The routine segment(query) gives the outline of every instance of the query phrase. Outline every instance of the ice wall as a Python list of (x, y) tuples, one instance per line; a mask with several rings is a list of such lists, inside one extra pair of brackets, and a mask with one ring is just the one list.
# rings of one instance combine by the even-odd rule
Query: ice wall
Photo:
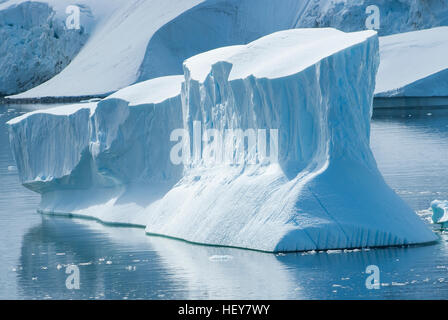
[(5, 9), (0, 11), (0, 68), (1, 72), (0, 83), (0, 96), (12, 94), (25, 91), (48, 80), (65, 68), (79, 51), (88, 38), (87, 32), (84, 28), (77, 30), (66, 30), (65, 21), (56, 16), (52, 7), (46, 3), (36, 2), (24, 2), (16, 5), (9, 6)]
[[(268, 251), (323, 250), (327, 249), (402, 245), (434, 241), (436, 237), (407, 205), (386, 185), (378, 170), (369, 146), (370, 124), (375, 77), (379, 62), (376, 32), (345, 33), (332, 29), (297, 29), (275, 33), (245, 45), (221, 48), (192, 57), (184, 62), (184, 75), (158, 78), (126, 88), (98, 103), (72, 106), (30, 113), (9, 122), (11, 142), (22, 181), (28, 187), (42, 194), (41, 211), (51, 213), (65, 213), (93, 217), (105, 222), (144, 225), (147, 233), (163, 235), (198, 243), (239, 247)], [(193, 138), (197, 122), (201, 124), (202, 133), (211, 128), (219, 132), (230, 129), (278, 130), (278, 158), (260, 157), (254, 162), (248, 149), (239, 163), (206, 160), (213, 149), (213, 140), (206, 137), (198, 149), (193, 142), (184, 152), (197, 151), (198, 156), (176, 165), (170, 156), (174, 145), (170, 134), (176, 129), (183, 129)], [(227, 145), (245, 145), (245, 136), (236, 136), (235, 140), (224, 140)], [(258, 146), (255, 153), (261, 154)]]

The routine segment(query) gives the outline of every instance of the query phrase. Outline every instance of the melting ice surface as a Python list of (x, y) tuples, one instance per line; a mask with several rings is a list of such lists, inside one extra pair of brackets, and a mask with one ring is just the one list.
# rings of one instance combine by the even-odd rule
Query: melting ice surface
[[(10, 150), (5, 122), (25, 111), (16, 106), (0, 106), (0, 244), (0, 298), (80, 299), (153, 299), (212, 298), (335, 299), (353, 298), (370, 299), (448, 299), (448, 236), (439, 232), (441, 239), (436, 245), (404, 248), (392, 248), (346, 252), (334, 251), (327, 253), (275, 255), (235, 249), (198, 246), (164, 238), (145, 236), (142, 230), (104, 226), (94, 221), (38, 215), (35, 211), (40, 197), (21, 186), (16, 171), (7, 168), (15, 166)], [(429, 204), (434, 199), (448, 199), (448, 176), (441, 174), (448, 171), (448, 111), (427, 110), (423, 111), (399, 111), (398, 113), (375, 115), (372, 125), (372, 148), (380, 169), (389, 185), (415, 210), (424, 218), (430, 219)], [(381, 273), (381, 290), (367, 290), (365, 286), (366, 275), (363, 271), (371, 264), (379, 265)], [(65, 269), (68, 264), (76, 264), (80, 268), (81, 290), (67, 290)]]
[[(145, 226), (147, 233), (169, 236), (197, 243), (254, 249), (271, 252), (336, 249), (427, 243), (437, 239), (408, 206), (387, 186), (378, 170), (369, 145), (371, 108), (378, 63), (378, 41), (375, 31), (346, 33), (333, 29), (295, 29), (275, 33), (242, 46), (225, 47), (197, 55), (184, 62), (184, 75), (156, 78), (124, 89), (97, 103), (78, 104), (29, 114), (10, 121), (11, 140), (20, 178), (25, 186), (42, 195), (41, 211), (48, 213), (67, 213), (97, 218), (104, 222), (121, 223)], [(210, 164), (200, 159), (178, 167), (170, 160), (171, 146), (169, 140), (172, 130), (183, 128), (193, 136), (193, 121), (200, 121), (206, 129), (278, 129), (278, 162), (262, 161), (235, 166), (219, 163)], [(210, 153), (211, 145), (209, 140), (203, 147), (203, 153)]]

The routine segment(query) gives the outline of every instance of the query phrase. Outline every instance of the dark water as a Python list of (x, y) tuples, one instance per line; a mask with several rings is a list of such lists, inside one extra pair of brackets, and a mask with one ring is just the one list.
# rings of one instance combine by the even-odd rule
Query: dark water
[[(448, 299), (448, 235), (442, 234), (440, 242), (434, 245), (409, 248), (393, 248), (351, 252), (275, 255), (242, 250), (197, 246), (163, 238), (145, 236), (143, 230), (105, 226), (93, 221), (43, 216), (34, 212), (40, 198), (20, 186), (9, 147), (5, 124), (7, 120), (18, 115), (22, 109), (8, 110), (8, 106), (0, 106), (0, 298), (5, 299), (195, 299), (389, 299)], [(404, 112), (375, 115), (372, 127), (372, 146), (380, 167), (390, 185), (417, 211), (425, 210), (433, 199), (448, 199), (448, 112), (438, 111)], [(365, 270), (368, 265), (377, 265), (380, 270), (380, 290), (367, 290), (365, 283), (367, 276)], [(76, 265), (80, 272), (80, 290), (70, 290), (66, 288), (67, 265)], [(423, 219), (428, 214), (420, 211)]]

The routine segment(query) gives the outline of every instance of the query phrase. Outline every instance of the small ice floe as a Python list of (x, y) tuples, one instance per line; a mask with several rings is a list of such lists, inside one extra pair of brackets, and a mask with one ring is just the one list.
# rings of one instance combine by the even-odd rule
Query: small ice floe
[(427, 112), (427, 116), (432, 116), (433, 114), (429, 112), (428, 114)]
[(131, 271), (136, 271), (136, 266), (134, 266), (128, 265), (130, 266), (126, 266), (126, 270)]
[(66, 254), (64, 253), (56, 253), (57, 256), (63, 256)]
[(222, 262), (229, 261), (233, 259), (233, 256), (227, 255), (214, 255), (209, 257), (209, 260), (213, 262)]
[(440, 201), (442, 200), (435, 200), (431, 202), (432, 218), (432, 222), (436, 224), (441, 224), (443, 228), (448, 226), (448, 201), (446, 200)]
[(17, 169), (17, 167), (15, 166), (9, 166), (7, 167), (8, 171), (16, 171)]
[(106, 262), (107, 265), (111, 265), (112, 263), (113, 262), (109, 260), (107, 261)]
[(59, 270), (62, 269), (62, 265), (60, 264), (59, 263), (56, 267), (58, 271)]
[(405, 286), (409, 284), (408, 282), (402, 282), (404, 283), (398, 282), (392, 282), (392, 286)]
[(286, 254), (284, 253), (280, 253), (276, 254), (276, 256), (286, 256)]
[(8, 111), (6, 112), (11, 113), (16, 111), (16, 110), (12, 108), (6, 110)]
[(43, 266), (41, 266), (41, 270), (47, 270), (48, 268), (49, 267)]
[(39, 277), (32, 277), (32, 281), (36, 281), (38, 278)]
[(341, 250), (327, 250), (326, 253), (329, 254), (338, 254), (344, 252)]
[(82, 263), (79, 263), (79, 266), (85, 266), (92, 265), (92, 262), (86, 262)]

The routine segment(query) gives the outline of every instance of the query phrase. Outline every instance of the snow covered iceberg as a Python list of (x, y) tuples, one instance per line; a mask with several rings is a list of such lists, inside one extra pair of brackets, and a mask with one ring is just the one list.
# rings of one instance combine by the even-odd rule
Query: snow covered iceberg
[(381, 62), (377, 77), (377, 85), (375, 91), (376, 97), (448, 97), (448, 62), (446, 55), (448, 48), (448, 27), (440, 27), (436, 28), (393, 35), (380, 38), (380, 50)]
[[(245, 45), (226, 47), (200, 54), (184, 62), (184, 75), (158, 78), (126, 88), (97, 103), (81, 104), (27, 114), (9, 122), (11, 143), (23, 185), (42, 194), (42, 212), (69, 214), (93, 217), (105, 222), (122, 223), (145, 226), (147, 233), (163, 235), (197, 243), (238, 247), (274, 252), (281, 251), (316, 250), (413, 244), (435, 241), (436, 237), (407, 205), (387, 186), (378, 170), (369, 146), (370, 124), (375, 77), (379, 62), (377, 34), (371, 31), (346, 33), (332, 29), (295, 29), (272, 34)], [(204, 138), (199, 149), (200, 156), (180, 164), (173, 163), (171, 154), (176, 142), (171, 141), (173, 131), (180, 128), (194, 137), (197, 123), (202, 124), (201, 133), (210, 130), (278, 130), (278, 159), (266, 157), (252, 163), (248, 149), (241, 163), (207, 162), (205, 156), (213, 150), (214, 139)], [(244, 136), (236, 136), (232, 143), (239, 146), (247, 144)]]

